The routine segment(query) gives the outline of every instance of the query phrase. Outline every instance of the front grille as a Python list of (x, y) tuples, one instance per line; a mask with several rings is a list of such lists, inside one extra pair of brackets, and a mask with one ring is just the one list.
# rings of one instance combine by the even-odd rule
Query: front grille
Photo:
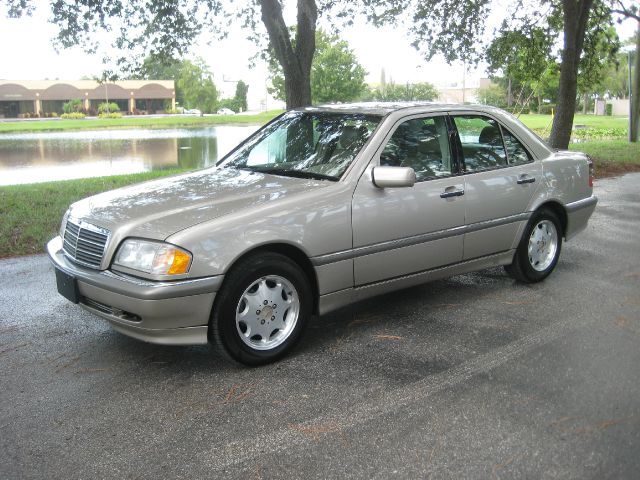
[(105, 248), (110, 232), (107, 230), (70, 217), (67, 221), (64, 232), (64, 237), (63, 250), (66, 255), (77, 263), (93, 268), (99, 268), (103, 258)]

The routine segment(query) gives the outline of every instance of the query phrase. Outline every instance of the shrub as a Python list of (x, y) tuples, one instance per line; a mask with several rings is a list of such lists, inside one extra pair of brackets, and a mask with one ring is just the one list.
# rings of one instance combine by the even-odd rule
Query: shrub
[(621, 139), (626, 138), (628, 134), (628, 129), (623, 127), (611, 128), (604, 128), (591, 127), (576, 129), (572, 132), (572, 138), (586, 140), (598, 140)]
[(173, 109), (169, 108), (170, 109), (165, 109), (165, 113), (168, 114), (177, 114), (178, 112), (178, 110), (177, 109)]
[(72, 112), (70, 113), (65, 113), (60, 116), (60, 118), (65, 119), (83, 119), (87, 116), (84, 113), (80, 112)]
[(539, 106), (538, 111), (539, 114), (551, 115), (555, 110), (556, 106), (555, 104), (543, 104)]
[(122, 113), (118, 112), (112, 112), (108, 113), (104, 112), (106, 113), (99, 113), (99, 118), (122, 118)]
[(69, 114), (74, 112), (78, 112), (82, 111), (83, 107), (82, 104), (82, 100), (78, 99), (73, 99), (63, 104), (63, 110), (65, 114)]
[(608, 116), (612, 116), (612, 109), (613, 105), (611, 103), (607, 103), (605, 109), (605, 114)]
[(98, 114), (118, 112), (120, 111), (118, 104), (114, 102), (109, 103), (104, 102), (98, 105)]

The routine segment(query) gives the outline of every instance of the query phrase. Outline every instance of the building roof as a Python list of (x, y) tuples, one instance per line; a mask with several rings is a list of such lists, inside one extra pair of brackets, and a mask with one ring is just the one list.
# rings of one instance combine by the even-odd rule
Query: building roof
[(42, 100), (68, 100), (78, 98), (103, 99), (107, 96), (112, 99), (145, 98), (172, 99), (175, 95), (174, 80), (123, 80), (101, 84), (93, 80), (0, 80), (0, 100), (34, 100), (38, 98)]

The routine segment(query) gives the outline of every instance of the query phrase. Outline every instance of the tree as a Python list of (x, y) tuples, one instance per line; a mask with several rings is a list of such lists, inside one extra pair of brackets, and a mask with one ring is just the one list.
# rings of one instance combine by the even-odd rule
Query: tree
[(130, 78), (150, 80), (175, 80), (176, 101), (185, 108), (197, 108), (206, 113), (214, 112), (218, 106), (218, 94), (209, 67), (202, 58), (197, 58), (193, 61), (189, 60), (181, 60), (170, 57), (163, 57), (156, 55), (149, 55), (137, 68)]
[(392, 81), (371, 90), (368, 94), (367, 99), (379, 101), (432, 101), (438, 99), (438, 90), (431, 84), (426, 82), (413, 84), (409, 83), (405, 84), (396, 84)]
[[(367, 72), (358, 62), (354, 52), (350, 49), (346, 41), (340, 40), (338, 36), (328, 34), (319, 28), (316, 32), (316, 49), (312, 64), (310, 76), (312, 100), (314, 103), (341, 102), (351, 101), (360, 97), (366, 88), (364, 81)], [(283, 71), (276, 59), (274, 53), (270, 50), (269, 61), (269, 70), (272, 84), (268, 92), (275, 97), (282, 100), (286, 99), (286, 87)]]
[(542, 93), (546, 86), (545, 81), (545, 75), (554, 70), (555, 61), (552, 57), (553, 40), (548, 27), (544, 28), (537, 25), (524, 25), (517, 29), (512, 29), (508, 23), (504, 22), (496, 37), (491, 42), (484, 53), (488, 66), (488, 73), (493, 76), (501, 72), (507, 80), (508, 89), (506, 101), (507, 106), (511, 107), (513, 96), (512, 91), (520, 91), (517, 95), (517, 102), (522, 108), (534, 94), (538, 97), (538, 108), (542, 99)]
[[(491, 42), (485, 52), (490, 72), (502, 71), (508, 78), (519, 85), (522, 99), (526, 99), (534, 95), (538, 95), (538, 104), (541, 103), (542, 94), (555, 79), (556, 65), (559, 59), (554, 47), (556, 38), (562, 34), (563, 25), (562, 12), (558, 5), (554, 5), (544, 18), (525, 18), (516, 26), (504, 22), (496, 37)], [(585, 96), (585, 109), (588, 95), (595, 92), (604, 79), (606, 69), (616, 61), (615, 57), (619, 46), (619, 41), (614, 28), (610, 10), (602, 2), (594, 4), (584, 37), (583, 51), (578, 64), (577, 90)]]
[(500, 85), (493, 84), (487, 87), (483, 87), (478, 89), (478, 93), (479, 103), (487, 105), (495, 106), (501, 108), (505, 108), (507, 105), (507, 93), (504, 88)]
[(247, 94), (249, 86), (241, 80), (239, 80), (236, 85), (236, 90), (235, 94), (233, 98), (227, 98), (221, 100), (218, 106), (220, 108), (227, 108), (235, 112), (246, 111), (247, 109)]
[(604, 79), (599, 89), (599, 93), (608, 95), (614, 98), (628, 98), (629, 91), (628, 76), (628, 54), (620, 51), (617, 55), (615, 63), (609, 65), (604, 73)]
[(216, 111), (218, 103), (218, 93), (212, 78), (212, 74), (203, 60), (199, 58), (193, 62), (189, 60), (184, 60), (180, 68), (176, 82), (176, 90), (181, 91), (183, 99), (183, 106), (188, 109), (197, 108), (206, 113), (211, 113)]
[(237, 102), (242, 111), (246, 111), (248, 108), (247, 96), (249, 87), (243, 80), (239, 80), (236, 85), (236, 90), (234, 98)]
[(640, 7), (636, 2), (632, 2), (628, 7), (623, 0), (614, 0), (613, 5), (612, 12), (626, 19), (632, 19), (638, 22), (636, 33), (635, 54), (635, 62), (634, 73), (632, 81), (631, 110), (629, 126), (629, 142), (637, 142), (640, 136)]
[[(558, 94), (550, 141), (553, 147), (567, 148), (571, 133), (578, 89), (578, 74), (585, 45), (585, 35), (588, 30), (590, 17), (596, 8), (614, 13), (613, 5), (631, 4), (636, 5), (635, 0), (539, 0), (535, 5), (515, 0), (512, 9), (516, 11), (507, 20), (507, 24), (523, 25), (522, 24), (534, 25), (547, 17), (556, 15), (559, 21), (558, 31), (562, 32), (563, 41), (560, 56), (560, 70)], [(423, 50), (427, 59), (439, 51), (448, 61), (461, 60), (467, 62), (481, 59), (482, 40), (491, 3), (484, 0), (420, 0), (412, 18), (412, 30), (416, 36), (415, 45)], [(632, 10), (637, 13), (637, 7), (627, 7)]]

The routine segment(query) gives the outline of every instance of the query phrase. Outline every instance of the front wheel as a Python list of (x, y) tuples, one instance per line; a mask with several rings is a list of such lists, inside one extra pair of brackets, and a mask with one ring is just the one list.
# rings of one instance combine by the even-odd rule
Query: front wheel
[(513, 263), (505, 268), (510, 275), (517, 280), (528, 283), (538, 282), (546, 278), (555, 268), (560, 254), (562, 241), (562, 232), (559, 219), (552, 211), (542, 209), (534, 213), (524, 233), (521, 241), (515, 253)]
[(244, 364), (253, 366), (269, 363), (285, 355), (298, 341), (311, 315), (312, 307), (312, 295), (306, 275), (295, 262), (280, 254), (266, 252), (248, 257), (240, 262), (230, 271), (216, 300), (210, 323), (210, 338), (212, 342), (225, 357)]

